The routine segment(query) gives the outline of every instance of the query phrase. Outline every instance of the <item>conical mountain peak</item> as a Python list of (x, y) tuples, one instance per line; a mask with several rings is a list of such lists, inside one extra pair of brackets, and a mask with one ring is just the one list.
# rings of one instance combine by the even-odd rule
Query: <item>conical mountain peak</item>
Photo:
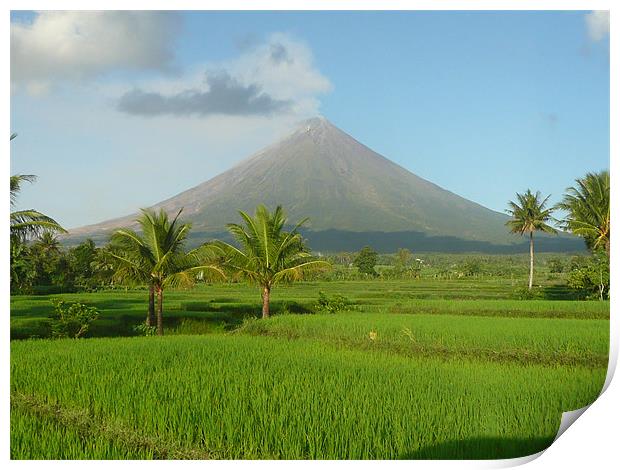
[[(282, 205), (287, 212), (289, 221), (294, 222), (309, 216), (311, 233), (348, 233), (345, 238), (358, 234), (364, 244), (373, 244), (372, 236), (363, 234), (409, 233), (423, 241), (433, 237), (444, 240), (464, 240), (504, 244), (518, 241), (507, 233), (504, 224), (507, 217), (463, 198), (419, 177), (368, 148), (320, 115), (302, 122), (289, 136), (267, 147), (223, 173), (174, 197), (153, 206), (172, 212), (183, 208), (183, 218), (192, 223), (194, 237), (208, 238), (208, 234), (220, 234), (225, 231), (226, 224), (238, 220), (238, 210), (253, 212), (258, 204), (270, 206)], [(70, 231), (74, 239), (89, 236), (99, 240), (115, 228), (133, 225), (137, 214)], [(399, 240), (399, 245), (383, 249), (395, 249), (408, 245)], [(311, 246), (316, 249), (331, 249), (318, 243)]]
[(301, 121), (293, 132), (289, 137), (299, 136), (302, 135), (319, 136), (326, 133), (333, 132), (342, 132), (327, 119), (322, 116), (317, 116)]

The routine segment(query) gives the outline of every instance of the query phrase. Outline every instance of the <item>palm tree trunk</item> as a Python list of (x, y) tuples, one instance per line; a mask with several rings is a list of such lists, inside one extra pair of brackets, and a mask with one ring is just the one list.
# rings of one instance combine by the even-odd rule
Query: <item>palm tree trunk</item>
[(163, 333), (163, 289), (160, 287), (158, 287), (157, 292), (158, 297), (157, 314), (157, 335), (162, 337)]
[(262, 318), (269, 318), (270, 314), (270, 310), (269, 312), (270, 307), (269, 303), (270, 299), (269, 300), (270, 294), (270, 287), (268, 286), (264, 286), (263, 289), (262, 298), (263, 302), (262, 311)]
[(605, 249), (608, 259), (610, 256), (610, 242), (609, 235), (605, 242)]
[(155, 288), (153, 284), (154, 283), (150, 283), (149, 288), (149, 300), (147, 316), (146, 321), (146, 326), (154, 326), (156, 322), (155, 313)]
[(528, 289), (531, 290), (532, 288), (533, 281), (534, 263), (534, 249), (533, 232), (530, 232), (530, 270), (529, 281), (529, 285)]

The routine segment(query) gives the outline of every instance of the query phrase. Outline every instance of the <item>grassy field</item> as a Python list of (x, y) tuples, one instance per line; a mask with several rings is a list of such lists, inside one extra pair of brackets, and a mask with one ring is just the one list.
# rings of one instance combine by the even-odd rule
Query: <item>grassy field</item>
[[(582, 407), (595, 400), (605, 379), (609, 341), (609, 302), (590, 302), (510, 299), (514, 287), (511, 280), (457, 280), (307, 282), (273, 289), (275, 317), (259, 321), (260, 298), (256, 288), (240, 284), (204, 286), (188, 291), (169, 291), (165, 306), (167, 336), (160, 338), (130, 337), (146, 313), (146, 290), (56, 295), (98, 307), (103, 314), (85, 340), (29, 340), (11, 342), (11, 454), (13, 459), (52, 458), (138, 459), (193, 458), (336, 458), (508, 458), (534, 453), (550, 445), (557, 431), (562, 412)], [(20, 296), (11, 298), (11, 337), (46, 336), (51, 303), (48, 296)], [(350, 300), (346, 311), (333, 314), (313, 313), (320, 290), (330, 296), (341, 294)]]
[[(598, 302), (547, 300), (522, 301), (511, 298), (515, 283), (509, 279), (469, 280), (351, 281), (307, 282), (278, 286), (272, 291), (272, 308), (275, 312), (308, 313), (313, 311), (321, 290), (329, 296), (340, 294), (349, 299), (354, 310), (361, 312), (481, 316), (609, 319), (609, 302)], [(147, 290), (119, 291), (41, 296), (12, 296), (11, 301), (11, 338), (22, 339), (34, 336), (44, 337), (49, 335), (49, 315), (53, 309), (50, 299), (57, 297), (70, 301), (78, 301), (97, 307), (101, 312), (101, 318), (92, 327), (91, 336), (134, 336), (133, 326), (143, 321), (146, 315)], [(201, 333), (216, 330), (220, 331), (237, 327), (243, 319), (260, 313), (260, 293), (255, 287), (243, 284), (200, 285), (192, 290), (166, 291), (165, 323), (168, 328), (188, 333), (193, 331)], [(191, 328), (184, 324), (191, 322)]]

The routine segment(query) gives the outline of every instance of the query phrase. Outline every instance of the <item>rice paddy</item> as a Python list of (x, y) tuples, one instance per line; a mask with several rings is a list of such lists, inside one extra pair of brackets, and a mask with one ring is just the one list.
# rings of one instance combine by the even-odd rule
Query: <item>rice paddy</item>
[[(206, 286), (188, 291), (170, 291), (165, 306), (167, 337), (135, 337), (134, 325), (144, 320), (146, 291), (121, 291), (58, 296), (99, 307), (102, 315), (84, 340), (37, 339), (11, 342), (11, 458), (18, 459), (405, 459), (511, 458), (531, 454), (548, 447), (556, 435), (562, 412), (583, 407), (596, 399), (605, 379), (609, 341), (609, 302), (510, 300), (505, 281), (479, 282), (477, 298), (473, 282), (463, 280), (463, 296), (457, 281), (435, 281), (436, 291), (420, 295), (416, 281), (352, 282), (307, 282), (273, 289), (275, 317), (265, 321), (255, 319), (260, 308), (258, 291), (250, 286), (235, 284)], [(33, 332), (43, 338), (51, 305), (46, 296), (12, 297), (12, 336), (19, 339)], [(333, 314), (313, 313), (319, 291), (344, 295), (351, 301), (346, 311)]]

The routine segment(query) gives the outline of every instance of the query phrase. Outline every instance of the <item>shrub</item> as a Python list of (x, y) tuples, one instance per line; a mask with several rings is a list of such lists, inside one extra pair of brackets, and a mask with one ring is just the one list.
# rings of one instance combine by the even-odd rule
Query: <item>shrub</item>
[(78, 338), (82, 336), (88, 331), (90, 324), (98, 318), (100, 314), (97, 309), (78, 302), (68, 303), (60, 299), (52, 299), (51, 301), (55, 308), (54, 313), (50, 314), (52, 337), (58, 338), (65, 338), (69, 337)]
[(480, 260), (475, 259), (469, 259), (457, 266), (457, 271), (464, 276), (471, 277), (476, 276), (482, 273), (482, 269)]
[(544, 299), (544, 293), (540, 289), (535, 287), (529, 290), (527, 287), (519, 287), (513, 291), (512, 297), (521, 300), (529, 300)]
[(556, 257), (548, 260), (547, 263), (549, 270), (550, 273), (563, 273), (564, 271), (564, 264), (561, 258)]
[(319, 297), (316, 304), (315, 309), (320, 312), (331, 313), (337, 313), (346, 309), (351, 305), (351, 302), (345, 297), (339, 294), (334, 295), (331, 299), (323, 291), (319, 291)]
[(137, 333), (142, 336), (152, 336), (156, 335), (157, 330), (157, 326), (150, 326), (143, 322), (133, 327), (133, 331)]
[(602, 253), (596, 253), (592, 256), (588, 257), (577, 257), (572, 260), (567, 283), (569, 287), (577, 292), (581, 297), (589, 299), (599, 299), (601, 300), (609, 298), (610, 277), (610, 270), (609, 259)]

